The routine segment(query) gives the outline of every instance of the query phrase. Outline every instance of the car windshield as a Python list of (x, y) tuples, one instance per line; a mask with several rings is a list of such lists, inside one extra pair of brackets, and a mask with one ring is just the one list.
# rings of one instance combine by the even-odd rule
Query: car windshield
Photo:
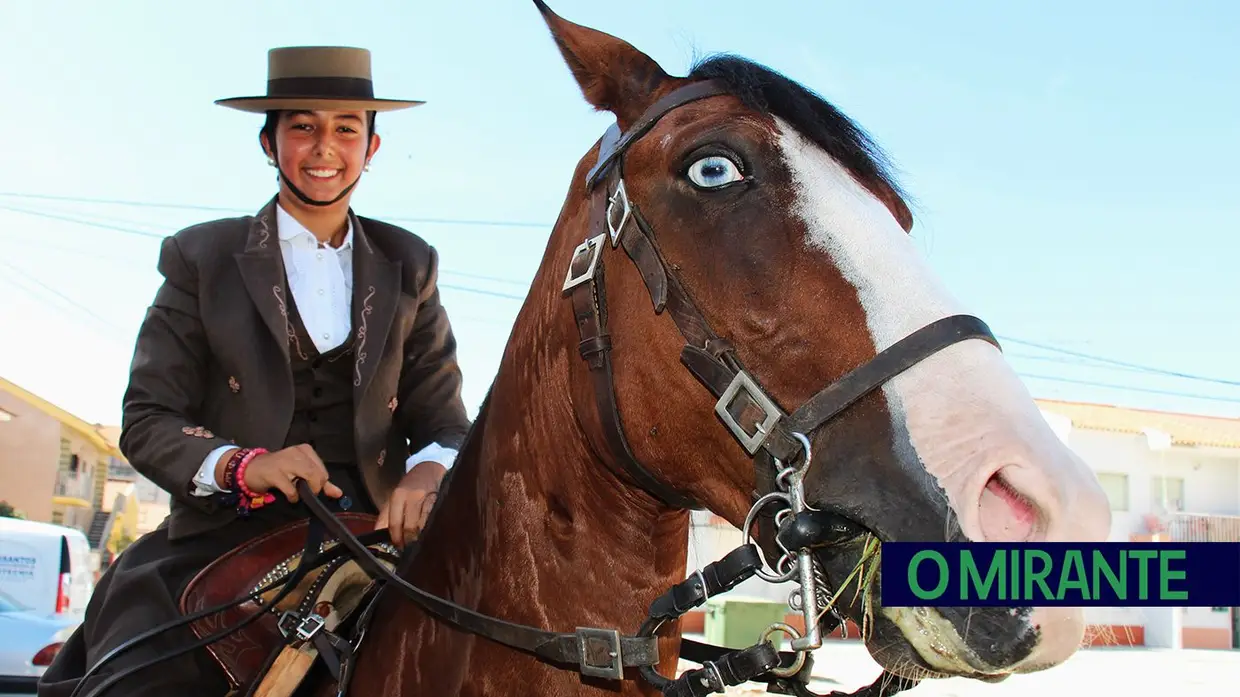
[(0, 591), (0, 613), (9, 613), (20, 612), (26, 610), (26, 607), (19, 604), (9, 596)]

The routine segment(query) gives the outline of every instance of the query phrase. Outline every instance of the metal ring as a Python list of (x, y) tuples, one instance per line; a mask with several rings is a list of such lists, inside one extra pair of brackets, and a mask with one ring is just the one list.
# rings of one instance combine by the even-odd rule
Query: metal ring
[[(758, 512), (773, 502), (781, 501), (790, 509), (792, 504), (788, 493), (780, 492), (772, 492), (761, 497), (754, 503), (746, 517), (744, 524), (743, 533), (747, 542), (752, 544), (758, 549), (759, 557), (762, 562), (762, 567), (756, 570), (755, 574), (762, 579), (771, 583), (781, 583), (791, 580), (795, 574), (795, 566), (792, 571), (779, 574), (767, 572), (767, 562), (760, 546), (750, 532)], [(772, 570), (778, 572), (777, 568)]]
[[(771, 635), (777, 632), (782, 632), (794, 640), (801, 638), (800, 634), (791, 626), (785, 623), (772, 623), (761, 635), (758, 643), (773, 643), (769, 641)], [(797, 658), (793, 665), (787, 668), (778, 667), (772, 668), (769, 672), (777, 676), (787, 678), (792, 677), (799, 673), (804, 666), (806, 658), (804, 651), (796, 651)]]
[(776, 483), (784, 491), (790, 491), (794, 485), (789, 481), (792, 476), (798, 475), (798, 470), (793, 467), (788, 467), (779, 471), (779, 472), (776, 476)]
[(804, 457), (803, 466), (799, 469), (799, 473), (803, 475), (807, 472), (812, 460), (812, 448), (808, 437), (799, 432), (794, 432), (790, 435), (800, 442), (804, 451)]
[(782, 508), (774, 515), (774, 521), (776, 528), (781, 528), (788, 518), (794, 514), (791, 508)]

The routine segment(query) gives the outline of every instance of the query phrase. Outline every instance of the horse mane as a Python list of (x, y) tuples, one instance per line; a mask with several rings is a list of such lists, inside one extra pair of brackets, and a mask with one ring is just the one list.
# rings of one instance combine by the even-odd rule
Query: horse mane
[(819, 94), (775, 70), (747, 58), (731, 54), (718, 54), (699, 61), (692, 65), (688, 78), (692, 80), (714, 79), (724, 85), (730, 93), (751, 109), (774, 116), (787, 122), (804, 137), (819, 146), (861, 182), (873, 190), (883, 199), (887, 192), (902, 214), (898, 215), (906, 229), (911, 228), (912, 217), (905, 202), (909, 199), (895, 178), (893, 164), (885, 152), (866, 131)]

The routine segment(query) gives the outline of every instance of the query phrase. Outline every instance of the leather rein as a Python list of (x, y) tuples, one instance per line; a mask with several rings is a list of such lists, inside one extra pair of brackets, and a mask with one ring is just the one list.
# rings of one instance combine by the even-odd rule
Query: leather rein
[[(670, 111), (696, 100), (729, 94), (722, 85), (708, 80), (680, 87), (654, 103), (627, 132), (614, 125), (603, 136), (597, 161), (586, 181), (592, 194), (591, 229), (585, 241), (574, 250), (562, 290), (570, 296), (581, 340), (578, 348), (594, 382), (597, 412), (611, 466), (658, 500), (675, 509), (701, 509), (693, 498), (666, 485), (638, 462), (626, 439), (615, 397), (604, 280), (603, 248), (622, 247), (641, 273), (657, 314), (669, 312), (686, 342), (680, 361), (716, 398), (715, 413), (755, 463), (756, 500), (745, 525), (746, 542), (722, 558), (698, 570), (651, 603), (647, 617), (635, 635), (623, 635), (614, 628), (578, 627), (574, 632), (554, 632), (490, 617), (421, 590), (381, 563), (367, 545), (386, 538), (386, 530), (356, 537), (317, 499), (303, 480), (296, 481), (300, 499), (312, 515), (301, 563), (296, 570), (238, 600), (166, 623), (130, 640), (99, 660), (83, 677), (72, 697), (104, 664), (157, 634), (253, 600), (261, 608), (234, 627), (225, 628), (187, 647), (117, 673), (88, 693), (96, 697), (132, 673), (218, 640), (256, 620), (288, 594), (308, 572), (347, 552), (381, 587), (363, 613), (367, 618), (384, 592), (397, 592), (448, 624), (589, 677), (621, 681), (630, 668), (667, 697), (703, 697), (749, 681), (765, 682), (770, 693), (820, 697), (808, 689), (813, 662), (810, 652), (821, 645), (818, 608), (821, 603), (809, 548), (831, 532), (855, 537), (859, 529), (848, 521), (826, 519), (806, 505), (802, 483), (811, 459), (809, 436), (833, 417), (904, 370), (949, 345), (971, 338), (999, 344), (982, 320), (966, 315), (949, 316), (921, 328), (823, 389), (790, 414), (770, 398), (739, 358), (736, 348), (709, 325), (659, 251), (651, 227), (625, 190), (622, 172), (625, 151)], [(703, 665), (674, 679), (659, 675), (658, 628), (754, 576), (773, 582), (798, 579), (807, 632), (803, 638), (786, 625), (773, 625), (756, 644), (744, 649), (732, 649), (681, 638), (680, 658)], [(764, 569), (763, 550), (748, 539), (753, 521), (779, 527), (770, 537), (783, 551), (773, 574)], [(919, 683), (884, 671), (872, 684), (849, 694), (855, 697), (886, 697)], [(779, 630), (793, 637), (792, 652), (780, 652), (766, 637)], [(745, 428), (739, 415), (752, 406), (761, 410), (762, 420)], [(782, 511), (771, 520), (757, 514), (770, 503), (782, 503)], [(319, 553), (322, 536), (334, 537), (341, 544)], [(402, 568), (416, 559), (416, 544), (402, 555)], [(264, 606), (258, 597), (279, 586), (280, 593)], [(314, 614), (290, 618), (299, 626), (314, 620)], [(338, 694), (346, 694), (349, 670), (345, 669)], [(846, 697), (834, 690), (826, 697)]]

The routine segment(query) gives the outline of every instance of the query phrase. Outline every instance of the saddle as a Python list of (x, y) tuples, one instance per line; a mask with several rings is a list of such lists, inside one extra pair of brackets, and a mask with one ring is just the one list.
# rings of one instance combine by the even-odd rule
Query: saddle
[[(281, 582), (258, 596), (259, 602), (250, 599), (192, 622), (189, 626), (199, 640), (233, 626), (260, 611), (262, 616), (206, 647), (228, 678), (233, 693), (267, 697), (287, 697), (294, 692), (319, 656), (339, 680), (342, 653), (351, 656), (351, 646), (333, 633), (350, 622), (356, 622), (359, 608), (374, 596), (378, 584), (347, 554), (305, 574), (296, 587), (272, 607), (269, 602), (282, 590)], [(240, 600), (296, 571), (306, 546), (309, 519), (286, 524), (225, 554), (198, 573), (185, 588), (180, 601), (180, 611), (186, 615)], [(375, 515), (343, 513), (336, 516), (356, 537), (374, 530)], [(369, 549), (390, 570), (399, 552), (387, 542), (369, 545)], [(333, 538), (320, 543), (318, 553), (327, 552), (339, 543)]]

